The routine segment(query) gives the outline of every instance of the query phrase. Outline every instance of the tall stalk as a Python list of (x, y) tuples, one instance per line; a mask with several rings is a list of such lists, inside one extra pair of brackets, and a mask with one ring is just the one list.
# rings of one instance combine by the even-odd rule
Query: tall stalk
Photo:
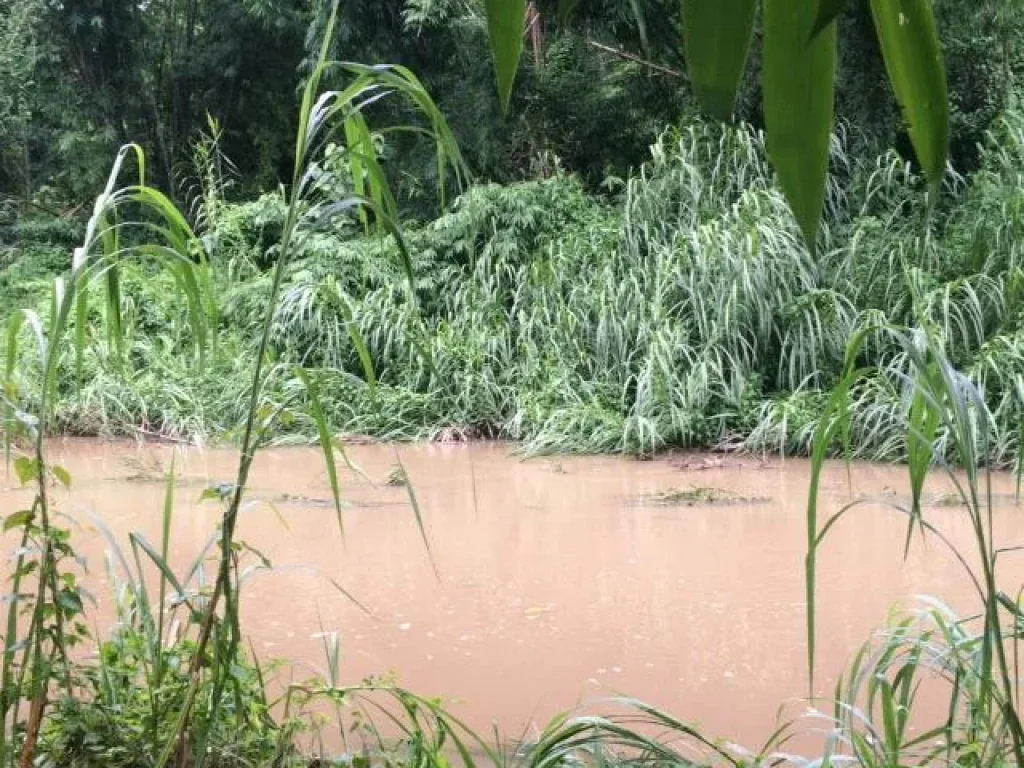
[[(984, 719), (996, 716), (1009, 736), (1009, 749), (1016, 765), (1024, 765), (1024, 731), (1017, 705), (1018, 691), (1016, 674), (1011, 672), (1000, 616), (1001, 595), (997, 579), (998, 550), (994, 540), (993, 511), (988, 426), (991, 416), (979, 391), (948, 361), (939, 332), (927, 323), (915, 334), (895, 328), (882, 329), (899, 343), (909, 363), (909, 370), (902, 373), (912, 401), (906, 430), (912, 499), (911, 508), (899, 510), (908, 515), (907, 548), (915, 528), (942, 537), (924, 516), (921, 501), (925, 476), (932, 465), (942, 462), (934, 447), (940, 431), (950, 440), (967, 479), (962, 483), (953, 466), (944, 466), (968, 513), (981, 568), (979, 579), (962, 554), (954, 549), (954, 553), (977, 588), (982, 601), (983, 628), (979, 646), (980, 665), (970, 673), (977, 676), (978, 688), (977, 701), (971, 704)], [(815, 601), (818, 548), (837, 522), (860, 503), (854, 501), (819, 526), (816, 497), (828, 452), (837, 440), (844, 439), (849, 426), (850, 390), (865, 372), (853, 364), (861, 355), (866, 336), (863, 332), (852, 339), (847, 355), (847, 371), (828, 404), (815, 435), (811, 485), (807, 518), (808, 547), (807, 554), (808, 662), (813, 691), (816, 623)], [(962, 687), (970, 683), (958, 679), (954, 684), (952, 712)]]
[[(293, 173), (288, 194), (288, 204), (269, 295), (266, 302), (253, 370), (235, 483), (221, 521), (220, 554), (213, 591), (206, 604), (195, 651), (190, 667), (190, 684), (175, 723), (173, 735), (160, 754), (156, 767), (165, 768), (176, 755), (179, 766), (189, 762), (186, 733), (191, 723), (209, 646), (218, 632), (218, 622), (226, 628), (227, 644), (216, 647), (214, 667), (215, 682), (212, 697), (194, 749), (195, 764), (201, 766), (205, 758), (202, 739), (216, 716), (225, 683), (224, 674), (236, 656), (241, 643), (236, 587), (232, 579), (233, 557), (238, 520), (250, 474), (264, 428), (257, 427), (263, 390), (276, 368), (267, 371), (268, 354), (279, 296), (296, 238), (305, 222), (315, 225), (320, 219), (348, 210), (372, 211), (378, 229), (395, 237), (408, 277), (412, 276), (412, 263), (394, 218), (397, 214), (394, 198), (376, 160), (350, 145), (352, 173), (357, 174), (356, 191), (367, 191), (344, 200), (319, 202), (311, 199), (315, 191), (309, 167), (317, 141), (325, 141), (332, 135), (334, 118), (341, 117), (347, 135), (352, 135), (352, 125), (365, 126), (360, 110), (381, 97), (381, 89), (403, 93), (430, 120), (438, 149), (438, 159), (442, 188), (445, 169), (450, 163), (459, 181), (465, 169), (448, 125), (416, 77), (402, 67), (368, 67), (352, 63), (341, 66), (357, 77), (344, 90), (321, 93), (319, 88), (331, 65), (328, 58), (338, 6), (336, 1), (321, 45), (318, 61), (304, 88), (296, 140)], [(334, 474), (330, 440), (322, 441), (332, 478)], [(222, 600), (226, 604), (222, 617), (218, 612)], [(335, 501), (341, 511), (337, 491), (334, 487)]]
[[(88, 322), (86, 287), (90, 281), (103, 277), (108, 289), (106, 318), (113, 347), (122, 345), (117, 272), (121, 261), (133, 255), (151, 257), (172, 271), (191, 291), (186, 292), (190, 318), (201, 321), (204, 313), (194, 310), (210, 300), (198, 292), (205, 281), (196, 277), (206, 266), (204, 257), (197, 265), (192, 247), (196, 240), (185, 220), (164, 195), (146, 186), (144, 157), (137, 147), (127, 146), (118, 154), (102, 194), (97, 198), (82, 246), (75, 250), (70, 273), (55, 282), (50, 313), (46, 326), (35, 314), (26, 311), (12, 320), (8, 337), (8, 381), (18, 356), (18, 337), (26, 317), (36, 337), (38, 359), (42, 375), (34, 419), (25, 423), (33, 438), (29, 456), (19, 456), (14, 463), (21, 483), (36, 485), (32, 509), (6, 517), (5, 528), (22, 527), (22, 542), (13, 577), (14, 597), (8, 609), (5, 649), (0, 676), (0, 766), (11, 759), (15, 733), (20, 726), (19, 713), (27, 693), (29, 709), (19, 761), (22, 768), (34, 766), (41, 730), (52, 693), (61, 691), (70, 694), (72, 686), (69, 646), (81, 639), (84, 629), (78, 625), (69, 633), (68, 622), (81, 611), (81, 596), (71, 574), (59, 574), (59, 562), (74, 555), (68, 533), (54, 527), (50, 482), (55, 479), (65, 485), (71, 480), (63, 469), (49, 466), (45, 450), (50, 411), (56, 394), (57, 371), (64, 354), (64, 341), (74, 309), (77, 324), (76, 353), (80, 358), (86, 336), (83, 325)], [(161, 234), (167, 243), (139, 248), (122, 248), (119, 233), (123, 227), (136, 225)], [(118, 209), (131, 203), (158, 217), (160, 223), (118, 222)], [(123, 164), (133, 153), (138, 164), (139, 184), (117, 188)], [(32, 601), (22, 607), (21, 582), (34, 569), (38, 573)], [(29, 617), (21, 647), (20, 663), (16, 658), (18, 614), (23, 610)], [(10, 451), (13, 406), (7, 406), (5, 453)], [(36, 542), (37, 561), (31, 562), (25, 551), (29, 542)], [(197, 338), (205, 338), (205, 329), (195, 328)]]

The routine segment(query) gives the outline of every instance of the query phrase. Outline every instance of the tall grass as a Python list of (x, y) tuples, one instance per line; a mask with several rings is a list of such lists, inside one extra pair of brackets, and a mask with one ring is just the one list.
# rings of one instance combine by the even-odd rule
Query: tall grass
[[(440, 177), (450, 168), (460, 178), (464, 170), (447, 125), (414, 74), (402, 68), (330, 63), (327, 59), (333, 16), (318, 61), (305, 85), (298, 126), (293, 180), (286, 194), (285, 214), (253, 357), (248, 362), (250, 385), (244, 399), (237, 478), (228, 495), (217, 538), (219, 551), (212, 588), (198, 608), (191, 605), (166, 563), (172, 483), (169, 487), (163, 539), (159, 552), (138, 536), (130, 541), (138, 570), (132, 593), (149, 657), (143, 663), (153, 711), (146, 724), (155, 765), (203, 765), (209, 758), (209, 738), (224, 721), (226, 699), (243, 702), (242, 681), (236, 671), (242, 639), (239, 621), (239, 568), (236, 529), (254, 456), (281, 412), (265, 398), (268, 384), (290, 369), (271, 360), (271, 339), (278, 299), (296, 240), (354, 211), (365, 226), (395, 239), (406, 278), (412, 277), (409, 256), (395, 219), (394, 202), (376, 157), (365, 153), (366, 122), (361, 111), (384, 95), (404, 95), (426, 117), (437, 146)], [(91, 318), (90, 289), (94, 281), (103, 284), (106, 357), (117, 373), (123, 370), (127, 350), (121, 277), (126, 262), (133, 257), (164, 265), (175, 281), (199, 371), (205, 367), (208, 343), (218, 317), (207, 252), (185, 217), (165, 196), (145, 184), (145, 158), (137, 147), (121, 151), (87, 226), (84, 244), (75, 250), (70, 272), (53, 284), (48, 320), (29, 310), (11, 316), (6, 342), (4, 452), (11, 455), (13, 442), (24, 432), (31, 440), (32, 450), (13, 459), (21, 483), (35, 483), (36, 496), (31, 509), (5, 516), (4, 530), (19, 529), (22, 540), (16, 559), (0, 669), (0, 764), (17, 761), (27, 768), (35, 763), (45, 719), (55, 691), (66, 701), (74, 701), (73, 667), (68, 649), (88, 635), (80, 619), (83, 600), (72, 573), (62, 568), (73, 555), (68, 532), (54, 526), (48, 488), (52, 477), (69, 486), (67, 472), (48, 463), (45, 452), (61, 367), (67, 355), (65, 337), (73, 329), (73, 380), (81, 386)], [(165, 597), (169, 583), (189, 610), (188, 622), (197, 626), (182, 690), (167, 703), (161, 695), (165, 672)], [(316, 160), (337, 127), (347, 135), (347, 160), (356, 193), (343, 199), (322, 197)], [(24, 325), (33, 330), (37, 344), (31, 359), (39, 367), (32, 416), (18, 403), (19, 345)], [(313, 387), (307, 388), (331, 475), (335, 479), (332, 444)], [(141, 570), (143, 553), (160, 568), (158, 603), (152, 607)], [(320, 90), (333, 69), (351, 76), (343, 90)], [(119, 187), (122, 167), (131, 156), (140, 176), (136, 184)], [(208, 224), (218, 211), (209, 193), (202, 207)], [(101, 693), (115, 695), (115, 687), (101, 668)], [(37, 582), (33, 594), (23, 594), (30, 580)], [(336, 479), (333, 491), (341, 517)], [(365, 356), (368, 378), (373, 367)]]
[[(924, 332), (890, 327), (881, 329), (902, 350), (904, 365), (888, 374), (900, 377), (906, 403), (899, 427), (905, 435), (911, 505), (891, 504), (907, 521), (906, 548), (911, 548), (917, 531), (949, 548), (951, 542), (927, 515), (921, 502), (926, 476), (937, 463), (954, 485), (973, 534), (974, 552), (952, 551), (977, 597), (977, 617), (963, 620), (936, 600), (918, 618), (899, 619), (878, 642), (865, 647), (854, 660), (846, 678), (836, 688), (834, 752), (864, 765), (931, 764), (1019, 765), (1024, 762), (1024, 734), (1020, 710), (1020, 600), (1009, 596), (999, 573), (1004, 557), (1018, 548), (998, 542), (993, 521), (991, 462), (994, 418), (979, 387), (952, 364), (946, 351), (948, 336), (942, 328), (926, 321)], [(813, 468), (807, 519), (808, 666), (814, 680), (816, 637), (816, 585), (819, 568), (819, 547), (860, 504), (854, 501), (824, 521), (819, 515), (817, 497), (822, 469), (831, 444), (848, 444), (855, 404), (854, 387), (871, 371), (855, 364), (869, 335), (862, 333), (853, 338), (847, 351), (847, 372), (824, 407), (813, 440)], [(939, 721), (926, 726), (914, 717), (923, 696), (948, 698)]]
[[(841, 138), (834, 141), (826, 248), (812, 259), (767, 166), (761, 136), (749, 129), (696, 125), (665, 134), (615, 207), (590, 197), (570, 178), (469, 189), (439, 220), (403, 234), (366, 110), (385, 94), (405, 96), (424, 118), (438, 150), (440, 176), (465, 174), (449, 129), (417, 79), (407, 69), (328, 63), (329, 26), (318, 62), (304, 87), (291, 184), (280, 194), (234, 209), (221, 200), (214, 144), (203, 145), (209, 173), (192, 220), (145, 183), (145, 157), (133, 146), (120, 153), (67, 273), (53, 284), (40, 307), (9, 315), (3, 386), (4, 448), (20, 481), (36, 489), (31, 508), (6, 515), (2, 524), (18, 538), (0, 662), (0, 765), (54, 762), (193, 766), (300, 763), (301, 718), (324, 703), (357, 720), (367, 764), (495, 766), (764, 764), (897, 766), (911, 762), (985, 765), (1024, 764), (1018, 673), (1021, 608), (1001, 587), (988, 471), (999, 462), (1021, 464), (1021, 288), (1019, 187), (1024, 138), (1020, 117), (1009, 114), (990, 142), (983, 171), (970, 182), (950, 176), (951, 208), (929, 220), (911, 167), (892, 154), (865, 168), (846, 158)], [(936, 602), (917, 621), (903, 619), (856, 657), (836, 692), (825, 754), (804, 761), (783, 751), (800, 724), (784, 725), (756, 754), (723, 744), (668, 714), (629, 700), (616, 717), (582, 714), (557, 718), (533, 741), (504, 751), (465, 727), (435, 702), (384, 684), (343, 685), (335, 640), (325, 635), (326, 671), (273, 699), (263, 667), (245, 653), (239, 606), (246, 577), (269, 564), (236, 536), (255, 452), (290, 424), (317, 438), (323, 448), (341, 525), (333, 428), (395, 437), (496, 435), (525, 440), (526, 451), (652, 451), (695, 444), (810, 453), (814, 469), (807, 520), (808, 660), (813, 680), (819, 547), (856, 506), (821, 520), (816, 496), (824, 462), (830, 454), (907, 459), (913, 500), (905, 510), (908, 548), (916, 531), (946, 541), (919, 503), (928, 470), (939, 464), (956, 484), (975, 535), (976, 553), (956, 553), (978, 595), (978, 616), (964, 622)], [(174, 483), (171, 471), (158, 546), (137, 535), (109, 545), (120, 624), (93, 666), (74, 663), (71, 650), (88, 636), (70, 533), (56, 525), (50, 488), (71, 478), (46, 458), (46, 436), (57, 428), (190, 435), (212, 428), (241, 446), (235, 482), (211, 495), (224, 506), (220, 526), (193, 564), (178, 574), (168, 564)], [(925, 678), (936, 678), (949, 698), (941, 723), (911, 731)], [(119, 187), (131, 161), (139, 181)], [(321, 86), (345, 74), (338, 91)], [(377, 724), (399, 733), (397, 746)]]
[[(90, 348), (81, 361), (85, 386), (78, 390), (68, 367), (57, 378), (63, 395), (55, 426), (81, 432), (155, 431), (176, 436), (234, 436), (249, 393), (237, 371), (240, 354), (255, 354), (262, 338), (264, 304), (279, 291), (268, 342), (283, 364), (320, 368), (326, 417), (338, 431), (404, 439), (486, 435), (523, 441), (528, 452), (651, 452), (678, 445), (807, 454), (821, 404), (842, 375), (846, 341), (855, 333), (891, 322), (930, 326), (952, 361), (979, 387), (993, 415), (992, 458), (1005, 467), (1018, 464), (1023, 352), (1018, 339), (1024, 279), (1018, 250), (1022, 224), (1015, 198), (1024, 153), (1018, 115), (1009, 112), (984, 148), (982, 170), (969, 180), (950, 175), (942, 209), (929, 218), (914, 170), (893, 153), (871, 162), (847, 158), (842, 134), (833, 143), (828, 225), (819, 254), (808, 254), (766, 163), (761, 136), (747, 128), (693, 125), (663, 134), (650, 158), (613, 201), (594, 198), (569, 177), (469, 189), (436, 221), (406, 228), (408, 264), (401, 246), (367, 231), (368, 220), (357, 216), (313, 223), (314, 205), (290, 241), (288, 262), (277, 272), (278, 243), (289, 220), (290, 200), (277, 194), (238, 206), (213, 203), (201, 237), (210, 250), (220, 354), (210, 353), (208, 376), (190, 374), (165, 354), (196, 342), (158, 280), (144, 270), (127, 268), (122, 276), (147, 298), (123, 311), (127, 376)], [(860, 354), (876, 373), (856, 385), (850, 445), (858, 457), (889, 460), (907, 457), (900, 426), (902, 351), (886, 334), (872, 334)], [(344, 151), (311, 165), (306, 195), (329, 201), (354, 189)], [(292, 434), (316, 439), (317, 431), (285, 380), (266, 381), (267, 396), (288, 415)], [(392, 201), (382, 193), (374, 204), (391, 211)], [(356, 162), (365, 181), (377, 174)]]

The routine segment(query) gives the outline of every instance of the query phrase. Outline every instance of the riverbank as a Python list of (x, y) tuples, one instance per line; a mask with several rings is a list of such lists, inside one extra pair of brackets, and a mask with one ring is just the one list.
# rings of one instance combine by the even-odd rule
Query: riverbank
[[(823, 243), (813, 257), (805, 250), (753, 131), (695, 124), (664, 134), (648, 162), (615, 197), (594, 197), (569, 175), (511, 185), (473, 186), (438, 220), (406, 226), (413, 278), (410, 282), (394, 243), (345, 219), (298, 237), (269, 339), (279, 365), (267, 388), (267, 406), (283, 414), (272, 438), (278, 441), (313, 439), (319, 431), (306, 412), (306, 390), (293, 373), (299, 363), (314, 372), (332, 431), (405, 441), (489, 437), (521, 441), (528, 453), (651, 454), (674, 448), (740, 449), (789, 455), (807, 454), (819, 416), (843, 370), (848, 339), (867, 335), (855, 363), (866, 371), (854, 388), (848, 444), (858, 458), (896, 462), (906, 457), (907, 377), (913, 365), (885, 321), (928, 331), (941, 340), (951, 361), (980, 389), (992, 416), (989, 460), (1000, 466), (1017, 466), (1024, 406), (1019, 242), (1024, 242), (1024, 221), (1003, 203), (1016, 191), (1024, 158), (1020, 116), (1010, 112), (983, 151), (981, 169), (967, 180), (952, 175), (938, 214), (929, 217), (914, 171), (893, 154), (869, 162), (847, 158), (837, 143), (835, 181)], [(272, 193), (250, 203), (219, 203), (200, 234), (210, 262), (205, 345), (198, 345), (192, 311), (172, 277), (141, 260), (119, 267), (120, 344), (99, 331), (108, 310), (97, 297), (89, 307), (81, 357), (69, 354), (59, 364), (54, 426), (56, 433), (116, 435), (138, 431), (175, 438), (231, 442), (244, 418), (247, 389), (270, 278), (270, 259), (285, 211), (283, 200)], [(74, 233), (24, 227), (16, 232), (2, 271), (10, 301), (0, 302), (5, 314), (27, 305), (48, 313), (51, 274), (69, 259)], [(39, 382), (29, 323), (24, 323), (9, 385), (19, 408), (32, 413)], [(952, 443), (941, 431), (936, 442), (943, 450)]]

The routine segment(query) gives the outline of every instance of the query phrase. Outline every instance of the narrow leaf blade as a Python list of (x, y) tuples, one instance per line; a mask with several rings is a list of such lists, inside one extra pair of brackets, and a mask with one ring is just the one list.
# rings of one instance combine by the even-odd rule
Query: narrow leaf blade
[(310, 399), (310, 410), (316, 424), (321, 449), (324, 456), (333, 498), (339, 530), (344, 537), (344, 529), (342, 507), (340, 495), (340, 486), (334, 452), (333, 442), (319, 395), (319, 390), (316, 382), (303, 368), (297, 368), (296, 373), (305, 388)]
[(835, 21), (845, 8), (846, 4), (846, 0), (820, 0), (817, 17), (812, 30), (811, 38), (815, 37)]

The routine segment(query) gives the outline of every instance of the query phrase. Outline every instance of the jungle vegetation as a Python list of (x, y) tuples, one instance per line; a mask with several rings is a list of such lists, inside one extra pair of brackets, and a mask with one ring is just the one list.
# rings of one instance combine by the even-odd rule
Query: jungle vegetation
[[(806, 2), (787, 20), (778, 0), (734, 0), (736, 28), (691, 3), (422, 0), (328, 4), (265, 0), (128, 3), (1, 0), (0, 145), (3, 444), (9, 468), (36, 493), (29, 509), (3, 511), (3, 533), (14, 541), (0, 661), (0, 765), (323, 765), (301, 737), (309, 707), (390, 699), (397, 740), (359, 719), (360, 747), (336, 762), (354, 766), (697, 764), (1021, 765), (1024, 761), (1017, 668), (1022, 610), (1000, 583), (986, 472), (1001, 465), (1020, 468), (1024, 370), (1021, 172), (1024, 126), (1016, 91), (1021, 11), (1015, 2)], [(802, 759), (784, 751), (795, 722), (754, 753), (727, 746), (668, 714), (632, 701), (625, 716), (575, 714), (554, 720), (534, 741), (505, 748), (468, 730), (434, 701), (385, 683), (343, 684), (336, 636), (325, 636), (326, 672), (279, 695), (246, 645), (237, 607), (247, 552), (235, 535), (254, 453), (275, 440), (312, 439), (323, 448), (339, 517), (336, 452), (351, 433), (391, 439), (497, 437), (520, 441), (527, 452), (652, 452), (677, 446), (808, 453), (814, 470), (807, 513), (808, 664), (814, 674), (817, 551), (840, 517), (818, 519), (817, 480), (829, 454), (907, 461), (913, 498), (907, 531), (941, 535), (918, 504), (928, 468), (947, 468), (958, 487), (978, 548), (961, 560), (978, 597), (976, 618), (961, 620), (938, 601), (863, 648), (837, 689), (825, 754)], [(206, 551), (182, 574), (168, 567), (175, 484), (168, 479), (162, 541), (110, 542), (120, 621), (110, 636), (92, 637), (76, 573), (74, 540), (54, 508), (51, 488), (72, 481), (47, 455), (50, 434), (212, 436), (240, 447), (236, 481), (212, 496), (224, 513)], [(911, 727), (923, 675), (939, 682), (950, 706), (938, 724)], [(698, 52), (700, 31), (722, 35), (722, 61)], [(787, 117), (776, 94), (790, 89), (807, 111)], [(81, 664), (74, 648), (95, 642), (99, 658)]]

